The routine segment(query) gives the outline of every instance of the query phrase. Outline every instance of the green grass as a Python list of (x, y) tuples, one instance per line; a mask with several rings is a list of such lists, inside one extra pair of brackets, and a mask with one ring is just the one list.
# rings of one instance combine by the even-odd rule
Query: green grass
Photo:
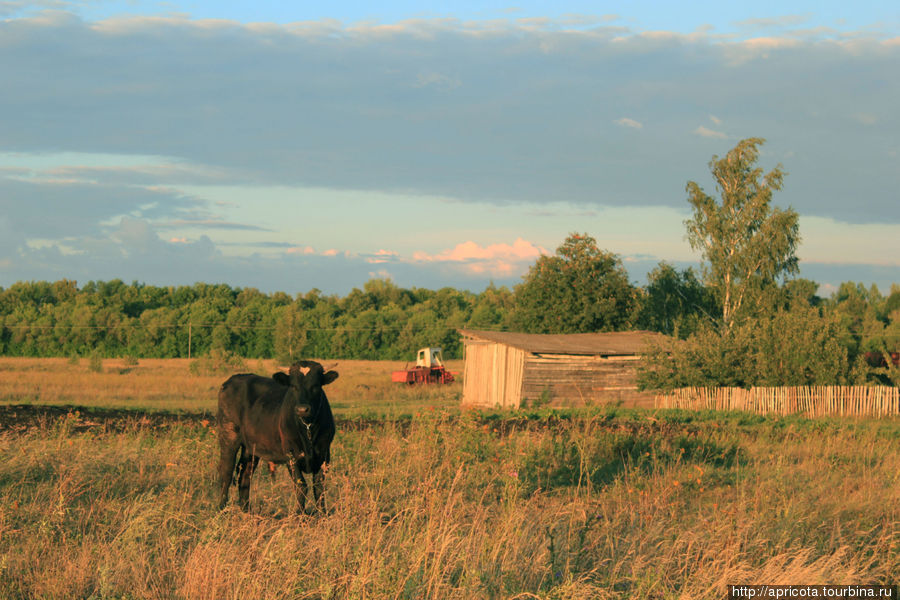
[(189, 420), (160, 426), (143, 426), (138, 417), (121, 432), (73, 431), (74, 417), (47, 421), (26, 431), (0, 434), (0, 598), (722, 598), (729, 583), (896, 583), (900, 567), (900, 421), (775, 419), (752, 416), (667, 411), (546, 411), (520, 415), (423, 409), (415, 404), (407, 417), (338, 432), (328, 479), (329, 515), (318, 518), (296, 518), (286, 470), (255, 475), (252, 514), (215, 510), (214, 475), (217, 454), (214, 429)]

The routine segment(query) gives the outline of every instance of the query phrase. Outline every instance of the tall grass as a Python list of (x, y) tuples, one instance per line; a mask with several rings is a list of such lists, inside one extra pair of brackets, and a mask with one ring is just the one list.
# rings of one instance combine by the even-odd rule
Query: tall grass
[[(277, 370), (287, 368), (273, 360), (244, 359), (241, 365), (230, 369), (210, 368), (211, 361), (205, 357), (198, 359), (141, 359), (136, 365), (129, 359), (103, 359), (99, 367), (59, 358), (32, 359), (0, 357), (0, 403), (25, 404), (73, 405), (100, 408), (203, 412), (215, 412), (218, 388), (228, 376), (239, 371), (270, 375)], [(347, 361), (338, 362), (335, 368), (340, 374), (339, 380), (326, 389), (334, 411), (344, 416), (413, 414), (427, 408), (449, 408), (458, 406), (461, 397), (462, 377), (449, 386), (412, 387), (391, 383), (390, 371), (404, 368), (406, 363), (399, 361)], [(450, 361), (453, 370), (462, 371), (462, 361)]]
[(816, 421), (671, 412), (594, 413), (563, 421), (534, 420), (528, 427), (499, 428), (473, 414), (423, 411), (404, 426), (392, 421), (360, 430), (339, 432), (327, 486), (330, 513), (320, 518), (294, 517), (290, 484), (283, 468), (274, 479), (261, 472), (255, 476), (250, 515), (231, 507), (220, 513), (214, 509), (215, 434), (211, 427), (185, 422), (151, 430), (136, 421), (122, 433), (73, 432), (69, 418), (46, 423), (23, 434), (0, 434), (0, 598), (722, 598), (729, 583), (896, 583), (900, 565), (900, 425), (895, 421)]

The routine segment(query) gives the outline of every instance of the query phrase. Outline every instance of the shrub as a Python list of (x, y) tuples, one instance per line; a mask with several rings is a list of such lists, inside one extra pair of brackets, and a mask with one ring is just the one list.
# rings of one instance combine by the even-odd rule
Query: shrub
[(91, 372), (99, 373), (103, 372), (103, 367), (102, 356), (99, 351), (95, 350), (90, 354), (88, 367)]
[(247, 367), (243, 359), (230, 351), (217, 349), (213, 349), (208, 354), (193, 361), (190, 365), (189, 370), (194, 375), (210, 375), (223, 374), (238, 371), (246, 371)]

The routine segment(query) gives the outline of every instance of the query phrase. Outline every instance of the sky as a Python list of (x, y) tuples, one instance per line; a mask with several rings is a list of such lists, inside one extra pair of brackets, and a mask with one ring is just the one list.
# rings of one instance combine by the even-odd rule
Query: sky
[(491, 284), (515, 286), (540, 254), (551, 254), (571, 232), (587, 233), (622, 260), (636, 286), (663, 260), (684, 269), (702, 261), (686, 241), (684, 221), (691, 216), (685, 186), (689, 180), (716, 194), (708, 164), (747, 137), (765, 138), (759, 165), (767, 171), (780, 164), (788, 174), (773, 203), (800, 213), (800, 276), (815, 280), (825, 296), (847, 281), (877, 286), (885, 295), (900, 276), (900, 4), (885, 2), (586, 2), (278, 2), (0, 0), (0, 288), (26, 280), (133, 280), (154, 285), (189, 285), (199, 281), (297, 294), (314, 289), (342, 296), (373, 278), (388, 278), (403, 287), (482, 289)]

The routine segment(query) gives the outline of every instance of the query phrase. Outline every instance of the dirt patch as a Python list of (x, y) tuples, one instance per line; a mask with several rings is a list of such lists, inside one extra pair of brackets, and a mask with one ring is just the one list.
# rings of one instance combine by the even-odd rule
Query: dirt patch
[(55, 426), (64, 420), (69, 430), (76, 432), (100, 429), (106, 431), (122, 431), (132, 429), (169, 427), (175, 425), (194, 424), (202, 426), (208, 426), (214, 423), (214, 415), (207, 412), (174, 412), (156, 411), (144, 412), (120, 409), (105, 409), (75, 406), (37, 405), (0, 405), (0, 432), (25, 432), (34, 428), (43, 429)]
[[(177, 426), (216, 427), (215, 413), (205, 411), (188, 412), (184, 411), (144, 411), (73, 406), (14, 404), (16, 405), (0, 405), (0, 433), (22, 434), (30, 431), (51, 429), (64, 423), (67, 430), (73, 432), (97, 431), (102, 432), (118, 432), (145, 429), (159, 429)], [(506, 436), (516, 431), (531, 431), (567, 427), (579, 422), (579, 418), (553, 415), (541, 418), (522, 416), (501, 417), (485, 415), (474, 419), (476, 427), (497, 436)], [(662, 423), (652, 418), (642, 419), (608, 419), (593, 420), (592, 427), (612, 431), (636, 434), (667, 433), (674, 429), (683, 432), (690, 432), (697, 427)], [(356, 431), (386, 427), (396, 428), (405, 436), (415, 421), (412, 417), (382, 418), (361, 417), (344, 418), (336, 417), (337, 431)], [(454, 423), (471, 417), (444, 416), (447, 422)]]

